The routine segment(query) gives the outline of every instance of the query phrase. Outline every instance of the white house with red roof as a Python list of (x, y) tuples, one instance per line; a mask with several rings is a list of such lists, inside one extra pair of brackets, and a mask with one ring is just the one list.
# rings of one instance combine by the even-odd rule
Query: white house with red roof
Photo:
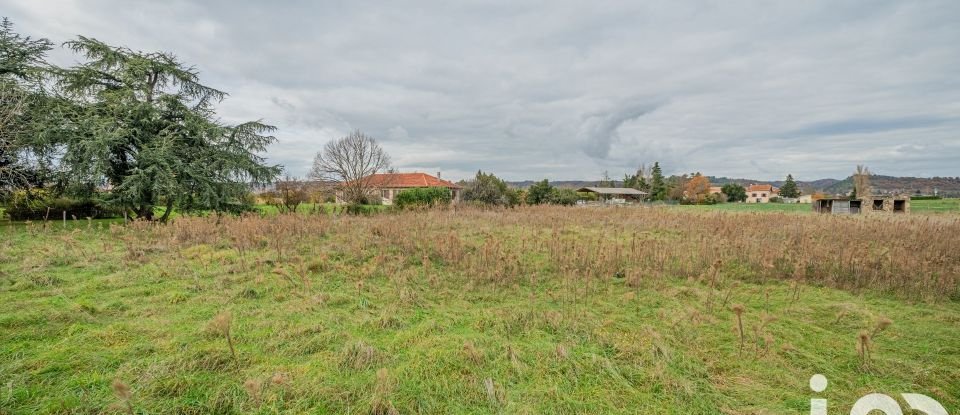
[[(425, 173), (414, 172), (416, 173), (382, 173), (374, 174), (365, 178), (366, 184), (372, 195), (380, 197), (382, 204), (387, 205), (392, 205), (395, 197), (401, 191), (414, 188), (441, 187), (447, 188), (451, 190), (452, 202), (456, 203), (460, 201), (462, 187), (452, 182), (435, 177)], [(339, 189), (336, 193), (336, 203), (346, 203), (342, 198), (342, 193)]]

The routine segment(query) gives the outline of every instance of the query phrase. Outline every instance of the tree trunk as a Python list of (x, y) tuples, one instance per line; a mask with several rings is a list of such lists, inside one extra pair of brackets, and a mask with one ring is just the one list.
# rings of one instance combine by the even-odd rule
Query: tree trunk
[(141, 219), (149, 221), (152, 221), (154, 216), (153, 207), (154, 206), (145, 204), (139, 207), (136, 212), (137, 219)]
[(166, 203), (166, 209), (160, 220), (161, 223), (166, 223), (173, 209), (174, 204), (172, 200), (168, 200)]

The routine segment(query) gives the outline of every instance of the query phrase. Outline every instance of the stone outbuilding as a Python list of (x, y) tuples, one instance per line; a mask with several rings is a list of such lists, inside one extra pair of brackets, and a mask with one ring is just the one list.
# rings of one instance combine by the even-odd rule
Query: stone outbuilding
[(813, 210), (818, 213), (839, 214), (865, 214), (888, 213), (910, 213), (910, 196), (883, 195), (882, 196), (870, 196), (859, 198), (826, 198), (818, 199), (813, 201)]

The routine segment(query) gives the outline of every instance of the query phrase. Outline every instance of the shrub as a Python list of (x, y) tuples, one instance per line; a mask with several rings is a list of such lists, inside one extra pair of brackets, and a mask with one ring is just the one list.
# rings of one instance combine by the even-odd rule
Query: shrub
[(433, 206), (443, 204), (447, 204), (451, 201), (452, 197), (450, 189), (442, 187), (427, 187), (425, 188), (416, 188), (401, 191), (394, 199), (394, 204), (399, 208), (406, 208), (416, 206)]
[(747, 197), (745, 188), (741, 185), (734, 183), (728, 183), (721, 188), (721, 193), (727, 196), (727, 201), (732, 202), (745, 202)]
[(65, 212), (68, 217), (85, 218), (106, 218), (119, 216), (122, 212), (118, 209), (105, 206), (92, 199), (72, 199), (64, 197), (56, 197), (47, 190), (40, 189), (38, 190), (21, 190), (13, 193), (6, 208), (6, 214), (13, 220), (30, 220), (57, 219)]
[(577, 192), (571, 189), (558, 189), (554, 188), (551, 192), (549, 200), (550, 204), (565, 205), (572, 205), (576, 204), (579, 199), (579, 196)]
[(287, 213), (296, 212), (300, 205), (309, 201), (310, 197), (309, 190), (306, 182), (288, 178), (287, 179), (276, 183), (274, 191), (264, 193), (263, 197), (265, 198), (268, 205), (275, 206), (280, 213)]
[(508, 187), (506, 183), (491, 173), (484, 173), (478, 170), (477, 174), (473, 180), (463, 183), (464, 187), (462, 195), (463, 201), (479, 205), (489, 205), (512, 206), (518, 204), (519, 200), (515, 190)]
[(531, 205), (551, 203), (551, 196), (554, 192), (554, 188), (549, 183), (547, 179), (541, 181), (534, 184), (527, 189), (525, 195), (525, 202)]

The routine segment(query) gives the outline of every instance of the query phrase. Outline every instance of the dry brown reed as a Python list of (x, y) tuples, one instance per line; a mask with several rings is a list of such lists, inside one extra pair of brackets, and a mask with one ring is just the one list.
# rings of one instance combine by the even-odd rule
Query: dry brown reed
[[(378, 257), (370, 273), (394, 274), (410, 258), (417, 258), (424, 277), (433, 279), (443, 275), (460, 275), (475, 284), (488, 283), (501, 288), (523, 283), (539, 285), (553, 278), (562, 288), (560, 299), (577, 305), (584, 295), (607, 289), (610, 280), (624, 276), (629, 285), (638, 287), (645, 282), (656, 284), (665, 277), (692, 278), (707, 274), (711, 288), (707, 303), (712, 308), (720, 278), (750, 280), (777, 279), (795, 282), (792, 300), (798, 302), (802, 285), (812, 283), (854, 291), (873, 290), (906, 298), (933, 301), (960, 297), (960, 218), (912, 215), (856, 217), (767, 213), (703, 213), (664, 208), (611, 209), (537, 206), (503, 210), (486, 210), (466, 208), (393, 213), (369, 216), (287, 215), (268, 217), (251, 216), (214, 218), (182, 217), (167, 226), (135, 222), (112, 229), (133, 260), (141, 260), (175, 246), (225, 245), (237, 251), (241, 270), (253, 264), (291, 262), (302, 287), (307, 285), (309, 271), (296, 257), (315, 258), (322, 254), (357, 259)], [(729, 300), (731, 285), (723, 302)]]
[(232, 315), (229, 311), (223, 311), (214, 317), (210, 324), (211, 329), (224, 336), (228, 345), (232, 358), (236, 363), (237, 358), (231, 335)]
[(871, 338), (876, 338), (878, 334), (884, 331), (893, 324), (892, 320), (886, 317), (880, 317), (877, 321), (873, 331), (871, 334)]
[(390, 395), (393, 390), (393, 383), (386, 368), (381, 368), (376, 373), (376, 380), (370, 412), (371, 415), (396, 415), (400, 413), (394, 406), (390, 399)]
[(738, 354), (742, 355), (744, 344), (744, 332), (743, 325), (742, 316), (746, 308), (741, 304), (736, 304), (731, 307), (731, 309), (736, 316), (737, 320), (737, 324), (739, 339), (739, 349)]
[(857, 345), (857, 351), (861, 361), (862, 365), (866, 365), (870, 362), (870, 357), (871, 335), (869, 331), (863, 330), (858, 334)]
[(134, 415), (134, 409), (132, 403), (132, 393), (129, 386), (118, 379), (116, 379), (112, 382), (111, 386), (115, 396), (120, 402), (126, 412), (130, 415)]
[(481, 351), (476, 347), (472, 341), (465, 341), (463, 347), (463, 352), (466, 358), (471, 362), (475, 364), (481, 364), (483, 361), (483, 355)]
[(243, 387), (251, 401), (254, 405), (258, 405), (261, 401), (261, 397), (263, 389), (263, 384), (261, 380), (257, 379), (249, 379), (244, 382)]

